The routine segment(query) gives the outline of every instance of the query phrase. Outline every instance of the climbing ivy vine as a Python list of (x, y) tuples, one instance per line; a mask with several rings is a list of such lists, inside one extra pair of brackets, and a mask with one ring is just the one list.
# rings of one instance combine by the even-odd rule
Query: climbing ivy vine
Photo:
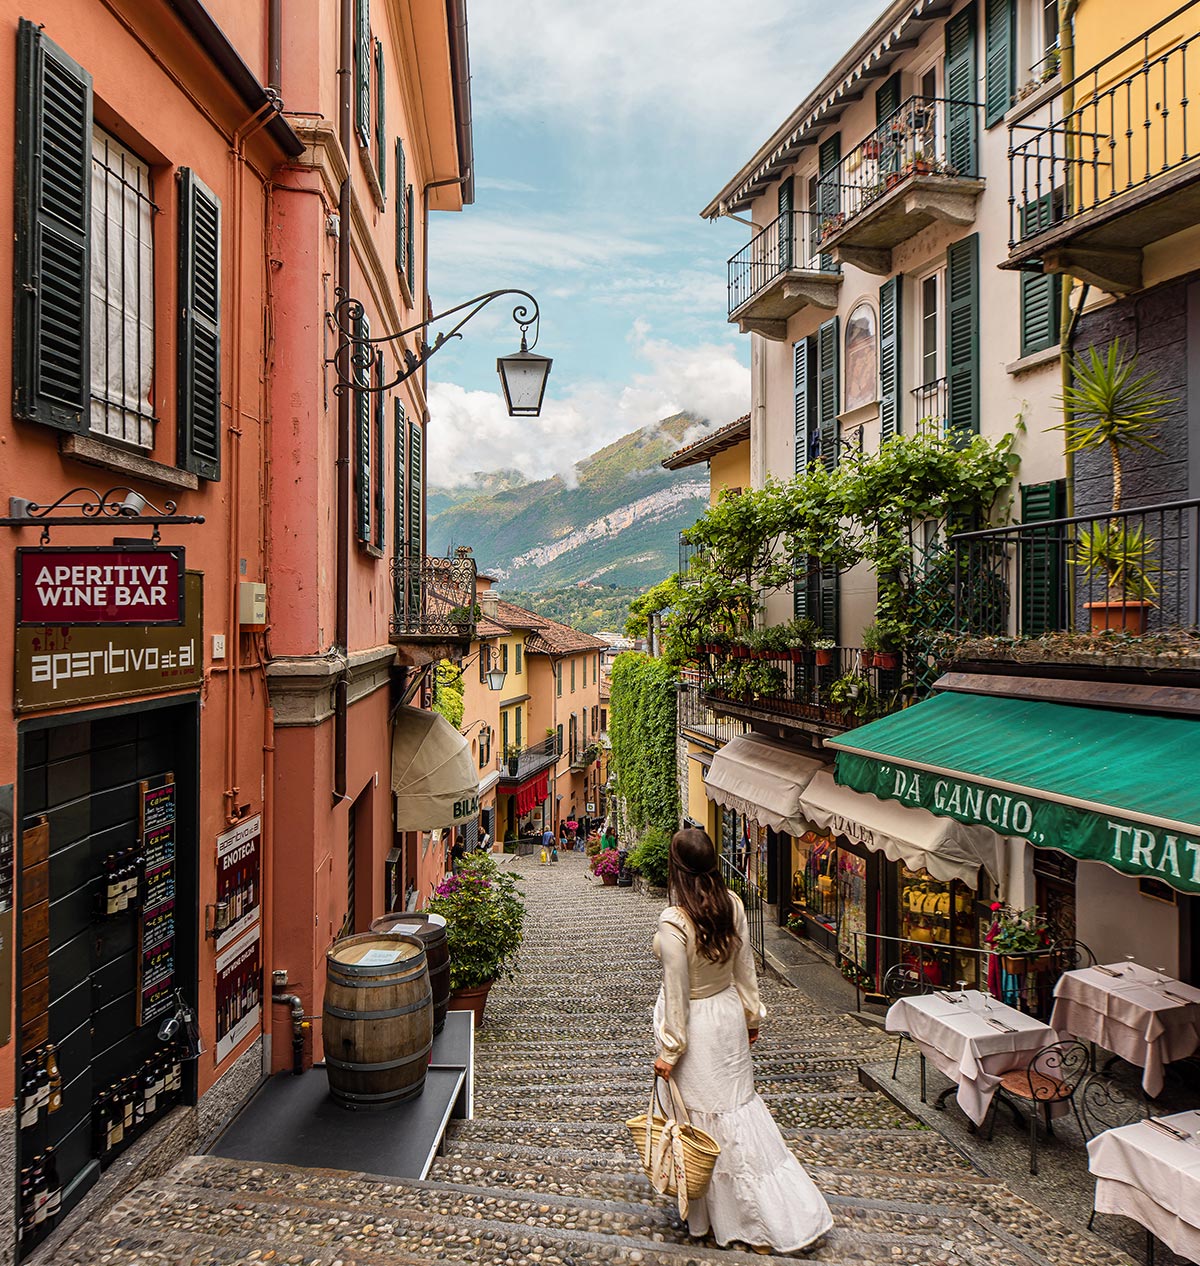
[(675, 670), (663, 662), (632, 651), (617, 656), (612, 669), (610, 705), (610, 734), (617, 795), (624, 801), (626, 824), (639, 835), (650, 826), (673, 832), (679, 823), (679, 800), (676, 763), (677, 681)]

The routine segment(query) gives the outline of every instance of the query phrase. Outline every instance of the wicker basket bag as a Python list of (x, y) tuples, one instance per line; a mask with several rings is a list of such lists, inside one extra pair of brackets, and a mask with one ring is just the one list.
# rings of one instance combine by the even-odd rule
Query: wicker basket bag
[(680, 1217), (686, 1219), (690, 1200), (705, 1196), (721, 1148), (709, 1134), (691, 1124), (679, 1090), (672, 1079), (663, 1079), (669, 1088), (668, 1103), (662, 1113), (658, 1110), (662, 1105), (659, 1089), (660, 1078), (656, 1076), (651, 1091), (647, 1112), (626, 1121), (649, 1180), (657, 1192), (677, 1196)]

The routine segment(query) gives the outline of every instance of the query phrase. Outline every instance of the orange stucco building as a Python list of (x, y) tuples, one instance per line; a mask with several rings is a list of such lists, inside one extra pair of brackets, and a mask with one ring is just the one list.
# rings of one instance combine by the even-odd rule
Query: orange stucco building
[[(361, 930), (410, 884), (424, 891), (442, 875), (445, 845), (432, 834), (394, 832), (389, 750), (396, 704), (423, 702), (425, 665), (465, 651), (471, 633), (427, 599), (436, 587), (474, 591), (471, 559), (424, 560), (424, 371), (390, 389), (415, 341), (389, 342), (351, 390), (338, 394), (337, 288), (362, 303), (358, 333), (395, 332), (427, 315), (425, 240), (429, 212), (460, 210), (473, 196), (465, 5), (461, 1), (273, 0), (10, 0), (0, 15), (0, 160), (15, 198), (0, 204), (0, 253), (15, 285), (0, 288), (0, 315), (15, 337), (0, 374), (11, 408), (0, 420), (0, 467), (10, 519), (0, 577), (16, 627), (0, 639), (0, 704), (15, 720), (0, 728), (0, 1103), (0, 1127), (16, 1144), (0, 1148), (0, 1176), (15, 1207), (17, 1174), (54, 1146), (65, 1214), (131, 1142), (182, 1103), (168, 1134), (181, 1147), (221, 1125), (267, 1072), (293, 1062), (293, 1009), (272, 1002), (272, 972), (282, 970), (297, 1013), (320, 1013), (325, 949), (342, 932)], [(176, 1010), (176, 993), (195, 1013), (205, 1049), (124, 1139), (103, 1128), (107, 1106), (163, 1054), (157, 1027)], [(61, 1107), (22, 1113), (22, 1083), (51, 1046), (61, 1079)], [(318, 1024), (299, 1030), (303, 1064), (321, 1055)], [(0, 1259), (16, 1234), (8, 1213), (0, 1217)]]

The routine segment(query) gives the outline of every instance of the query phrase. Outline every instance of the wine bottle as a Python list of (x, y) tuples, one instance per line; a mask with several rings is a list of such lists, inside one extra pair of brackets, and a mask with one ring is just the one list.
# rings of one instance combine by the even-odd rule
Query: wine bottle
[(106, 856), (104, 867), (105, 888), (104, 886), (105, 912), (108, 916), (115, 915), (118, 911), (117, 861), (115, 855), (111, 853)]
[(49, 1113), (56, 1113), (62, 1107), (62, 1076), (58, 1065), (55, 1045), (49, 1042), (46, 1046), (45, 1065), (48, 1076), (49, 1092), (47, 1107)]
[(34, 1196), (31, 1167), (21, 1169), (20, 1176), (19, 1220), (18, 1228), (19, 1238), (25, 1238), (33, 1231)]
[(136, 1121), (136, 1116), (134, 1096), (128, 1079), (124, 1079), (120, 1084), (118, 1093), (123, 1129), (132, 1129)]
[(125, 1128), (122, 1106), (119, 1100), (115, 1100), (109, 1118), (107, 1135), (108, 1147), (110, 1152), (114, 1149), (123, 1141)]
[(48, 1107), (50, 1096), (50, 1074), (43, 1060), (43, 1054), (39, 1051), (36, 1073), (36, 1102), (35, 1121), (43, 1108)]
[(57, 1169), (56, 1150), (53, 1145), (47, 1145), (43, 1160), (43, 1169), (46, 1176), (47, 1186), (47, 1197), (46, 1214), (48, 1219), (56, 1217), (61, 1210), (61, 1201), (62, 1189)]
[(47, 1179), (42, 1163), (42, 1156), (37, 1156), (34, 1160), (32, 1180), (33, 1192), (33, 1221), (35, 1226), (43, 1223), (47, 1215), (48, 1194)]

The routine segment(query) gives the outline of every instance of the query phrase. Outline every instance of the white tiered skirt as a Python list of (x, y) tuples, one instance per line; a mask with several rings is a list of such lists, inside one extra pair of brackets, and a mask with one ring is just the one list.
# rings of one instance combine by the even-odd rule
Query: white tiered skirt
[[(693, 1123), (714, 1137), (721, 1150), (706, 1197), (690, 1202), (688, 1233), (698, 1237), (710, 1232), (722, 1248), (735, 1241), (788, 1253), (803, 1250), (831, 1229), (833, 1222), (829, 1208), (810, 1177), (788, 1149), (765, 1104), (754, 1089), (752, 1064), (743, 1010), (736, 988), (732, 986), (712, 998), (690, 1000), (687, 1047), (672, 1074)], [(661, 991), (654, 1010), (655, 1033), (661, 1029), (664, 1003)]]

